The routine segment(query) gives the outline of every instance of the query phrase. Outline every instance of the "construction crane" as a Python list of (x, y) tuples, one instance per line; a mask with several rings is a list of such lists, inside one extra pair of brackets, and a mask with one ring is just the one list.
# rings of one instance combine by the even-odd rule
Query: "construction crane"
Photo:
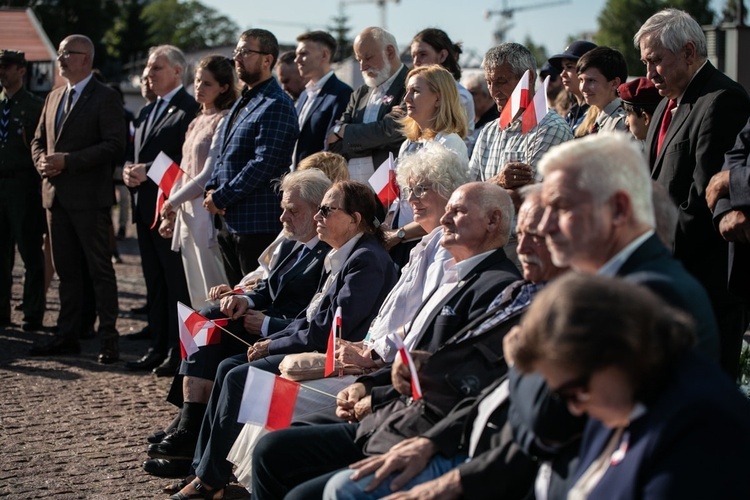
[(497, 45), (504, 42), (507, 34), (514, 26), (512, 20), (514, 13), (518, 11), (534, 9), (571, 3), (570, 0), (562, 0), (546, 2), (510, 7), (508, 5), (508, 0), (503, 0), (503, 7), (499, 10), (486, 10), (484, 16), (487, 21), (494, 16), (500, 16), (500, 19), (494, 32), (493, 33), (496, 46)]
[(392, 2), (398, 4), (401, 0), (340, 0), (339, 4), (343, 8), (344, 5), (359, 4), (376, 4), (380, 10), (380, 22), (379, 26), (386, 30), (387, 30), (387, 3)]

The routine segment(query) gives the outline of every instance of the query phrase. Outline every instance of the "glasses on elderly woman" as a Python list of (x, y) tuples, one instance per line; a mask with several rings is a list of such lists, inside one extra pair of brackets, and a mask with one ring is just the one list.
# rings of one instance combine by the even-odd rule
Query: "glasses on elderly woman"
[(318, 205), (318, 210), (322, 215), (325, 218), (329, 217), (332, 211), (341, 210), (343, 210), (341, 208), (324, 205), (320, 205), (319, 207)]
[(568, 381), (555, 389), (550, 389), (550, 393), (551, 397), (566, 404), (573, 403), (579, 403), (584, 402), (589, 399), (587, 394), (583, 394), (580, 392), (588, 389), (591, 377), (589, 373)]
[(416, 198), (421, 198), (425, 195), (427, 191), (431, 189), (431, 186), (422, 184), (417, 184), (412, 187), (408, 186), (409, 187), (404, 187), (404, 193), (407, 199), (411, 196), (412, 192)]

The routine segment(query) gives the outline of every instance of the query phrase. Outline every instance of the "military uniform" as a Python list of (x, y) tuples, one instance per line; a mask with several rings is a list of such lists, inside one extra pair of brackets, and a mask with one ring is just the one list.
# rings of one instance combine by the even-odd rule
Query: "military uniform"
[[(45, 308), (45, 267), (42, 246), (43, 233), (46, 226), (41, 200), (41, 180), (34, 166), (30, 150), (30, 143), (33, 138), (42, 111), (43, 101), (22, 88), (9, 97), (4, 88), (0, 93), (0, 232), (3, 242), (0, 246), (0, 325), (10, 323), (10, 305), (14, 251), (14, 241), (17, 245), (25, 267), (25, 276), (23, 296), (24, 328), (41, 326)], [(23, 53), (0, 50), (0, 64), (25, 64)]]

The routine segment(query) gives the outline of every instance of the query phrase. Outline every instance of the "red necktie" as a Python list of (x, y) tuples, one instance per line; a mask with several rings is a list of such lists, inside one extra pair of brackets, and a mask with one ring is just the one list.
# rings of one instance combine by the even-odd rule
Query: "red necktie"
[(662, 121), (660, 126), (657, 144), (657, 149), (656, 151), (657, 155), (660, 153), (663, 143), (673, 116), (673, 110), (675, 109), (677, 104), (675, 100), (670, 100), (666, 109), (664, 113)]

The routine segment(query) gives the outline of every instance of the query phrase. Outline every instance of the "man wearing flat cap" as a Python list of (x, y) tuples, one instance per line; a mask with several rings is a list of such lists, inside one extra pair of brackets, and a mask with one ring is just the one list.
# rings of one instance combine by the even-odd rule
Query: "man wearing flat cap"
[(655, 110), (662, 98), (653, 82), (647, 78), (641, 77), (622, 84), (617, 88), (619, 93), (623, 108), (626, 113), (626, 118), (625, 123), (628, 129), (635, 138), (642, 143), (646, 138), (649, 126), (651, 122)]
[(26, 71), (25, 53), (12, 50), (0, 49), (0, 84), (2, 88), (0, 95), (0, 232), (3, 236), (3, 242), (0, 246), (0, 327), (10, 326), (10, 305), (12, 278), (11, 273), (14, 255), (14, 241), (17, 245), (25, 268), (23, 299), (23, 330), (35, 330), (41, 327), (45, 309), (44, 270), (44, 259), (42, 251), (42, 237), (44, 229), (44, 215), (40, 193), (40, 180), (33, 163), (30, 150), (30, 144), (41, 113), (43, 102), (25, 89), (23, 84)]

